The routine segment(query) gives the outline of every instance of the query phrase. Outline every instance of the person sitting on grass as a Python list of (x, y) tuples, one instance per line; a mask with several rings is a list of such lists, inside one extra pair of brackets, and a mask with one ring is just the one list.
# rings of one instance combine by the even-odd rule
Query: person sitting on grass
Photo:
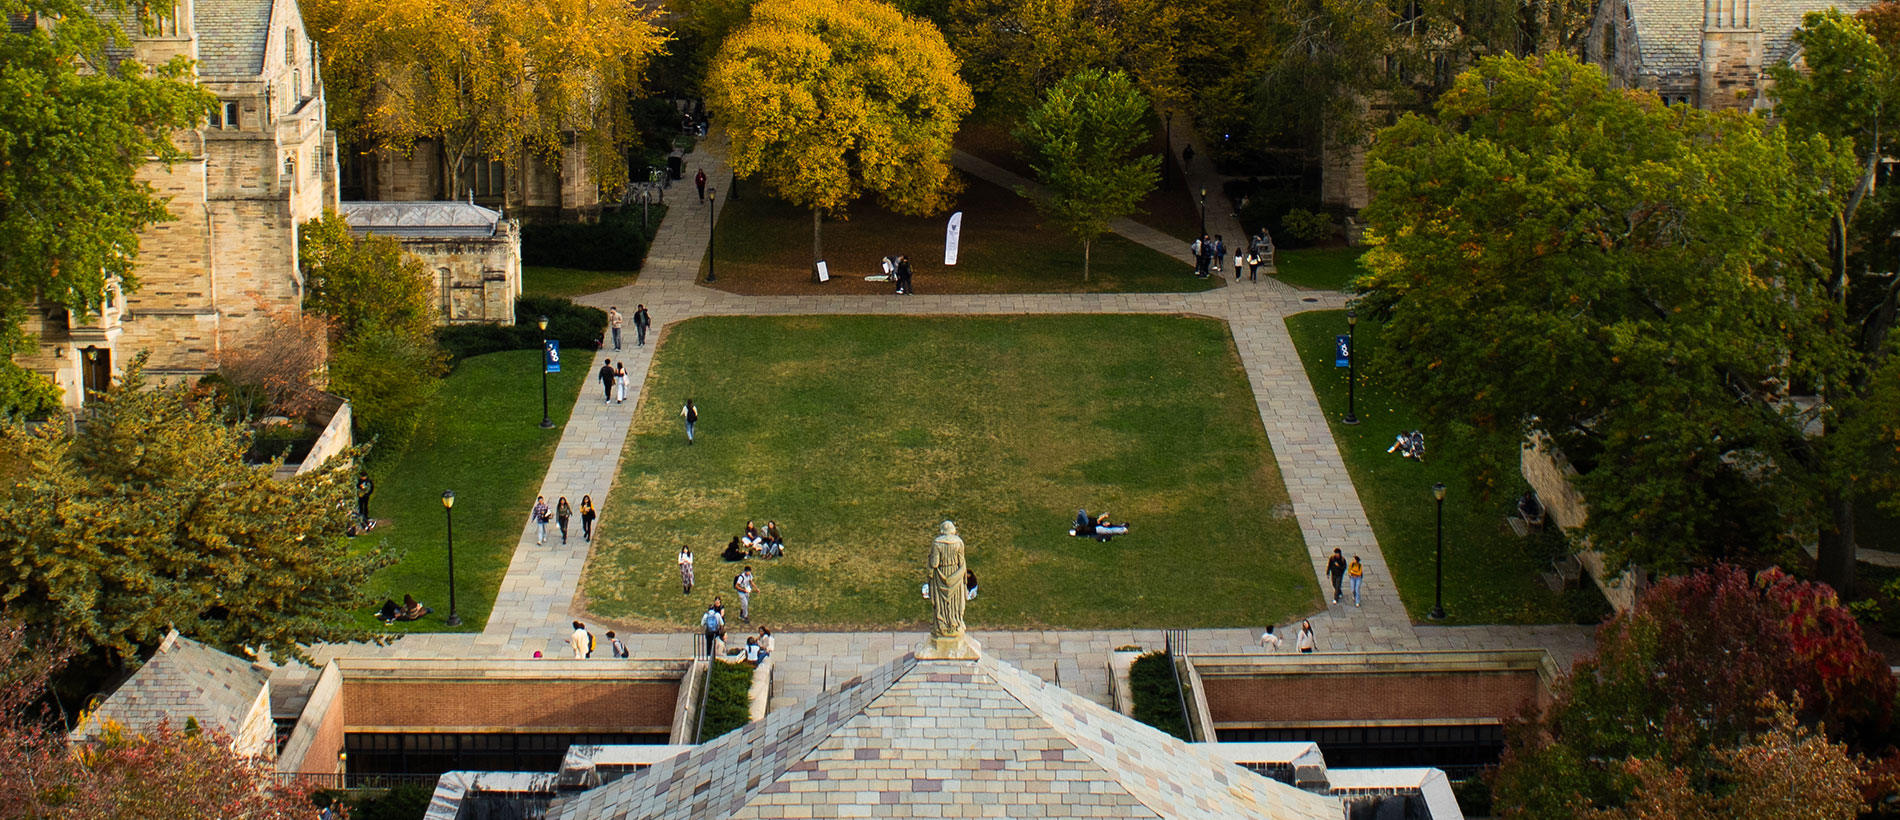
[(966, 567), (966, 600), (974, 600), (978, 594), (978, 582), (974, 572)]
[(753, 521), (748, 521), (739, 542), (746, 548), (748, 554), (756, 552), (763, 543), (758, 530)]
[(1093, 519), (1088, 516), (1086, 509), (1079, 509), (1077, 513), (1076, 518), (1069, 535), (1075, 537), (1094, 537), (1095, 524)]
[(405, 593), (403, 608), (394, 620), (401, 621), (415, 621), (432, 612), (431, 608), (425, 606), (411, 596)]
[(376, 617), (387, 625), (393, 624), (397, 617), (401, 612), (400, 606), (390, 599), (386, 599), (377, 612)]
[(722, 554), (722, 560), (729, 562), (738, 562), (744, 560), (751, 555), (751, 550), (741, 544), (741, 537), (734, 537), (729, 543)]
[(1108, 513), (1101, 513), (1094, 522), (1093, 535), (1099, 542), (1106, 542), (1116, 535), (1124, 535), (1128, 533), (1130, 527), (1126, 522), (1119, 524), (1111, 524), (1108, 520)]

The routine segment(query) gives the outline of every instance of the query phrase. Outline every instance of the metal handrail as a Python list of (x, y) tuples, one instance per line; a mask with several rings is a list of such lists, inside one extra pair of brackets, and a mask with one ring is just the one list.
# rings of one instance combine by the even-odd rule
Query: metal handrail
[[(1185, 695), (1185, 690), (1180, 673), (1180, 658), (1186, 656), (1187, 635), (1186, 630), (1170, 629), (1165, 632), (1165, 650), (1175, 682), (1183, 726), (1191, 743), (1194, 739), (1194, 723), (1189, 712)], [(1177, 642), (1180, 648), (1177, 656)]]
[(705, 740), (703, 736), (707, 702), (709, 698), (711, 679), (714, 669), (713, 664), (719, 662), (708, 652), (705, 673), (702, 677), (701, 690), (697, 708), (696, 727), (694, 738), (695, 743), (701, 743)]

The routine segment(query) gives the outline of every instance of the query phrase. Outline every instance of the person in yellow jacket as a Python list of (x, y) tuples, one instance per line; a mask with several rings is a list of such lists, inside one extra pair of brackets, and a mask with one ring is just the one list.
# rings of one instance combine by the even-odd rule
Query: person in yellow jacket
[(1354, 606), (1361, 606), (1361, 589), (1364, 573), (1364, 569), (1359, 556), (1354, 555), (1348, 567), (1347, 572), (1350, 582)]

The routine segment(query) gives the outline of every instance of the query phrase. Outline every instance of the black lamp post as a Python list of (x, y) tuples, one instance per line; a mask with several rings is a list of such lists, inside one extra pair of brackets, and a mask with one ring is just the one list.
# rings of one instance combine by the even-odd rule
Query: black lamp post
[(547, 379), (548, 363), (548, 346), (545, 332), (549, 321), (546, 315), (538, 317), (537, 324), (541, 334), (543, 358), (541, 369), (541, 381), (543, 405), (543, 418), (540, 425), (543, 429), (550, 429), (554, 427), (549, 414)]
[(1349, 404), (1348, 411), (1342, 419), (1343, 424), (1354, 425), (1360, 423), (1355, 413), (1356, 407), (1356, 325), (1357, 321), (1356, 310), (1348, 308), (1346, 316), (1349, 327), (1349, 333), (1347, 349), (1347, 356), (1349, 367)]
[(1162, 190), (1171, 190), (1171, 167), (1173, 156), (1171, 144), (1171, 127), (1172, 111), (1170, 110), (1164, 113), (1164, 151), (1162, 167), (1163, 171)]
[(1206, 220), (1206, 205), (1207, 189), (1203, 186), (1200, 190), (1200, 234), (1205, 237), (1207, 233)]
[(1446, 485), (1440, 482), (1433, 485), (1432, 491), (1436, 504), (1437, 519), (1436, 530), (1435, 604), (1428, 617), (1434, 620), (1442, 620), (1447, 616), (1442, 604), (1443, 504), (1447, 490)]
[(706, 282), (711, 283), (716, 282), (716, 207), (716, 190), (708, 187), (706, 194), (708, 203), (709, 233), (708, 258), (708, 274)]
[(442, 496), (442, 503), (444, 507), (448, 552), (449, 612), (445, 623), (450, 626), (457, 626), (461, 624), (456, 605), (452, 520), (452, 509), (455, 498), (453, 491), (445, 490)]

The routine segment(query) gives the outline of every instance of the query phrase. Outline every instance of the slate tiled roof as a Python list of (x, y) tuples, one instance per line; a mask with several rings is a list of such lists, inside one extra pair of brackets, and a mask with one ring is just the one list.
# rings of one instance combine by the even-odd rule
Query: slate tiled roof
[[(1640, 57), (1639, 73), (1655, 75), (1692, 75), (1699, 72), (1705, 7), (1704, 0), (1627, 0)], [(1870, 0), (1752, 0), (1752, 23), (1763, 32), (1764, 59), (1763, 68), (1776, 64), (1787, 56), (1792, 45), (1792, 35), (1808, 11), (1824, 11), (1832, 5), (1851, 15), (1870, 4)]]
[(384, 235), (430, 237), (493, 236), (502, 217), (501, 212), (470, 203), (449, 201), (406, 201), (402, 202), (345, 202), (339, 204), (339, 211), (355, 233), (371, 232)]
[(600, 788), (555, 803), (549, 820), (687, 820), (802, 816), (945, 817), (942, 807), (975, 805), (1009, 818), (1162, 818), (1186, 820), (1336, 820), (1344, 813), (1338, 800), (1298, 790), (1248, 771), (994, 659), (921, 661), (909, 655), (823, 696), (807, 709), (781, 711), (696, 749)]
[(270, 676), (246, 661), (172, 633), (148, 661), (99, 706), (94, 720), (75, 731), (75, 739), (89, 739), (104, 721), (112, 721), (135, 731), (153, 727), (168, 718), (174, 727), (183, 727), (191, 717), (204, 729), (220, 729), (235, 738)]
[(198, 66), (200, 75), (218, 77), (254, 77), (261, 74), (270, 31), (273, 0), (195, 0), (193, 20), (198, 39)]

